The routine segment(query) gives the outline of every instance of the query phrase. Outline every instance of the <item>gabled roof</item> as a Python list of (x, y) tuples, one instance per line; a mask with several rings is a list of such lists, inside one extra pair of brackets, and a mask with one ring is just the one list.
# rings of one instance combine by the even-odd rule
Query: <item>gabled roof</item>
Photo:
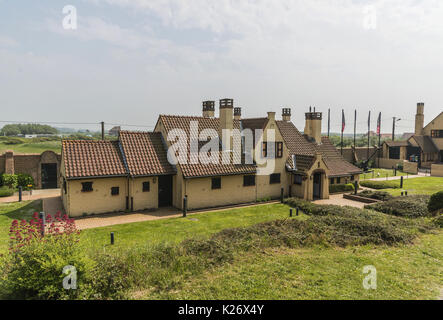
[(120, 135), (119, 137), (130, 176), (146, 176), (159, 175), (174, 174), (176, 171), (174, 167), (170, 164), (167, 158), (167, 152), (166, 147), (162, 139), (161, 133), (149, 132), (138, 132), (120, 131)]
[(407, 141), (406, 140), (402, 141), (396, 141), (388, 140), (383, 142), (390, 147), (398, 147), (407, 146), (409, 145)]
[[(322, 137), (322, 144), (317, 144), (308, 140), (304, 135), (300, 133), (293, 123), (289, 121), (276, 121), (291, 156), (287, 159), (287, 165), (293, 169), (292, 159), (292, 155), (296, 155), (297, 168), (298, 167), (298, 163), (297, 159), (301, 156), (307, 156), (314, 157), (316, 152), (321, 153), (324, 161), (330, 172), (329, 176), (333, 177), (338, 176), (343, 176), (362, 173), (361, 169), (358, 168), (345, 160), (327, 137)], [(309, 158), (304, 158), (303, 161), (306, 166), (309, 162)]]
[(422, 136), (414, 135), (408, 140), (413, 139), (414, 139), (420, 147), (424, 153), (434, 153), (439, 152), (439, 150), (434, 143), (431, 138), (432, 137), (426, 136)]
[(425, 126), (424, 129), (427, 129), (428, 126), (432, 125), (434, 121), (438, 119), (439, 117), (443, 117), (443, 112), (442, 112), (438, 115)]
[[(203, 164), (199, 161), (195, 164), (191, 164), (189, 160), (187, 164), (179, 164), (185, 178), (189, 178), (209, 176), (228, 175), (247, 174), (256, 172), (256, 166), (252, 164), (222, 164), (221, 160), (216, 164), (211, 163), (209, 164)], [(186, 144), (187, 144), (186, 148), (188, 151), (188, 161), (190, 158), (189, 156), (190, 152), (189, 147), (190, 127), (191, 121), (198, 121), (198, 133), (205, 129), (215, 129), (218, 133), (219, 125), (219, 119), (215, 118), (188, 116), (160, 115), (159, 119), (165, 128), (166, 134), (174, 129), (181, 129), (186, 133), (187, 139)], [(240, 120), (233, 120), (233, 125), (234, 129), (240, 129)]]
[(67, 179), (79, 178), (98, 177), (121, 176), (127, 176), (122, 154), (120, 150), (118, 141), (102, 141), (80, 140), (62, 140), (62, 150), (66, 175)]

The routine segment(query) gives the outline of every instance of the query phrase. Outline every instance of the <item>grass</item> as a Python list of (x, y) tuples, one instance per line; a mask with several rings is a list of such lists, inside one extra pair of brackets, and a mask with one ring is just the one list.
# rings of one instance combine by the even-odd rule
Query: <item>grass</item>
[[(394, 175), (394, 170), (392, 169), (387, 169), (373, 168), (370, 173), (364, 173), (360, 175), (360, 179), (363, 180), (376, 178), (380, 178), (393, 177)], [(406, 176), (409, 174), (402, 171), (398, 170), (396, 176)]]
[[(388, 192), (393, 195), (397, 196), (401, 195), (401, 192), (408, 191), (408, 194), (411, 195), (425, 194), (430, 195), (439, 191), (443, 189), (443, 178), (439, 177), (419, 177), (421, 178), (404, 179), (403, 189), (387, 189), (381, 190)], [(397, 182), (400, 183), (400, 181)]]
[(12, 221), (16, 219), (19, 220), (25, 219), (26, 220), (30, 220), (34, 212), (42, 212), (42, 203), (41, 199), (36, 201), (28, 201), (9, 203), (0, 203), (0, 253), (7, 251), (9, 238), (9, 230)]
[(11, 150), (17, 153), (41, 153), (48, 150), (53, 151), (56, 153), (61, 153), (61, 141), (46, 141), (44, 142), (27, 142), (20, 144), (6, 144), (0, 141), (0, 153), (4, 153), (7, 150)]
[[(187, 218), (173, 218), (119, 225), (83, 230), (81, 236), (81, 242), (86, 248), (93, 249), (100, 248), (109, 244), (110, 240), (110, 232), (115, 232), (115, 242), (114, 249), (116, 250), (130, 246), (163, 243), (177, 243), (189, 238), (206, 238), (215, 233), (227, 228), (232, 228), (253, 225), (262, 222), (284, 218), (289, 216), (289, 207), (282, 204), (269, 204), (264, 205), (197, 214), (188, 216)], [(305, 215), (301, 214), (298, 219), (306, 219)]]
[[(235, 262), (228, 266), (224, 265), (188, 279), (178, 290), (162, 292), (134, 292), (134, 297), (149, 299), (290, 299), (437, 299), (443, 284), (442, 270), (443, 232), (437, 234), (423, 236), (413, 245), (402, 245), (394, 247), (377, 247), (372, 245), (356, 247), (338, 248), (327, 248), (318, 246), (310, 248), (290, 249), (285, 248), (269, 249), (259, 254), (248, 254), (237, 258)], [(365, 265), (374, 265), (377, 270), (377, 290), (365, 290), (362, 285), (364, 275), (362, 271)]]

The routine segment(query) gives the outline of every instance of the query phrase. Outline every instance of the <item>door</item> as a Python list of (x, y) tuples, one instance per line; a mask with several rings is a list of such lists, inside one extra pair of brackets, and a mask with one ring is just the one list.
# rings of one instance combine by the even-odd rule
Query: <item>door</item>
[(172, 206), (172, 176), (168, 175), (166, 176), (159, 176), (158, 179), (158, 197), (159, 207), (163, 207)]
[(57, 188), (57, 164), (55, 163), (46, 163), (41, 165), (41, 181), (42, 189), (50, 189)]
[(321, 199), (321, 180), (322, 174), (320, 173), (315, 173), (313, 179), (313, 198), (316, 199)]

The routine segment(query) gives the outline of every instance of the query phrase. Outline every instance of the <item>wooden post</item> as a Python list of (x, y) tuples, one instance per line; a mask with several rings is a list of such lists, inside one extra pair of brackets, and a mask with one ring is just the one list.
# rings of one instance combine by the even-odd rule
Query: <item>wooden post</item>
[(112, 232), (111, 231), (110, 236), (111, 245), (114, 245), (114, 232)]
[(280, 199), (282, 204), (284, 201), (284, 188), (281, 188), (281, 194), (280, 198), (282, 199)]
[(293, 217), (293, 210), (291, 207), (290, 211), (290, 215), (288, 216)]
[(404, 179), (402, 175), (401, 177), (400, 181), (401, 179), (400, 184), (400, 188), (403, 188), (403, 181), (404, 183), (403, 179)]
[(19, 202), (23, 201), (22, 200), (22, 186), (20, 186), (18, 187), (19, 197)]
[(186, 202), (188, 202), (187, 195), (185, 195), (183, 199), (183, 217), (186, 217), (187, 215), (187, 207), (188, 203)]

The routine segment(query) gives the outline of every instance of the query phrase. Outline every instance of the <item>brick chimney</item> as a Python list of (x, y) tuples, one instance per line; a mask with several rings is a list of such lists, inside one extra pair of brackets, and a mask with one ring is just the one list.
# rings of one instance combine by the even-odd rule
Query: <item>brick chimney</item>
[(305, 125), (304, 134), (315, 141), (317, 144), (321, 144), (321, 131), (322, 113), (320, 112), (315, 112), (315, 107), (313, 113), (311, 107), (309, 112), (305, 113)]
[(291, 108), (282, 108), (282, 120), (285, 121), (291, 121)]
[(203, 101), (203, 117), (207, 118), (214, 117), (215, 113), (215, 101)]
[[(219, 110), (219, 136), (221, 140), (223, 138), (222, 133), (223, 128), (224, 129), (230, 129), (232, 134), (233, 126), (233, 103), (234, 105), (233, 99), (221, 99), (219, 102), (220, 105)], [(232, 137), (231, 135), (230, 142), (230, 146), (232, 150)]]
[(275, 117), (276, 113), (274, 112), (267, 112), (268, 117), (267, 115), (268, 120), (272, 120), (275, 121)]
[(14, 155), (13, 151), (9, 150), (8, 149), (5, 153), (5, 174), (13, 174), (15, 173), (14, 162)]
[(240, 120), (241, 118), (241, 108), (239, 107), (235, 107), (234, 110), (234, 120)]
[(415, 135), (423, 135), (424, 121), (424, 103), (417, 103), (417, 111), (415, 119)]

